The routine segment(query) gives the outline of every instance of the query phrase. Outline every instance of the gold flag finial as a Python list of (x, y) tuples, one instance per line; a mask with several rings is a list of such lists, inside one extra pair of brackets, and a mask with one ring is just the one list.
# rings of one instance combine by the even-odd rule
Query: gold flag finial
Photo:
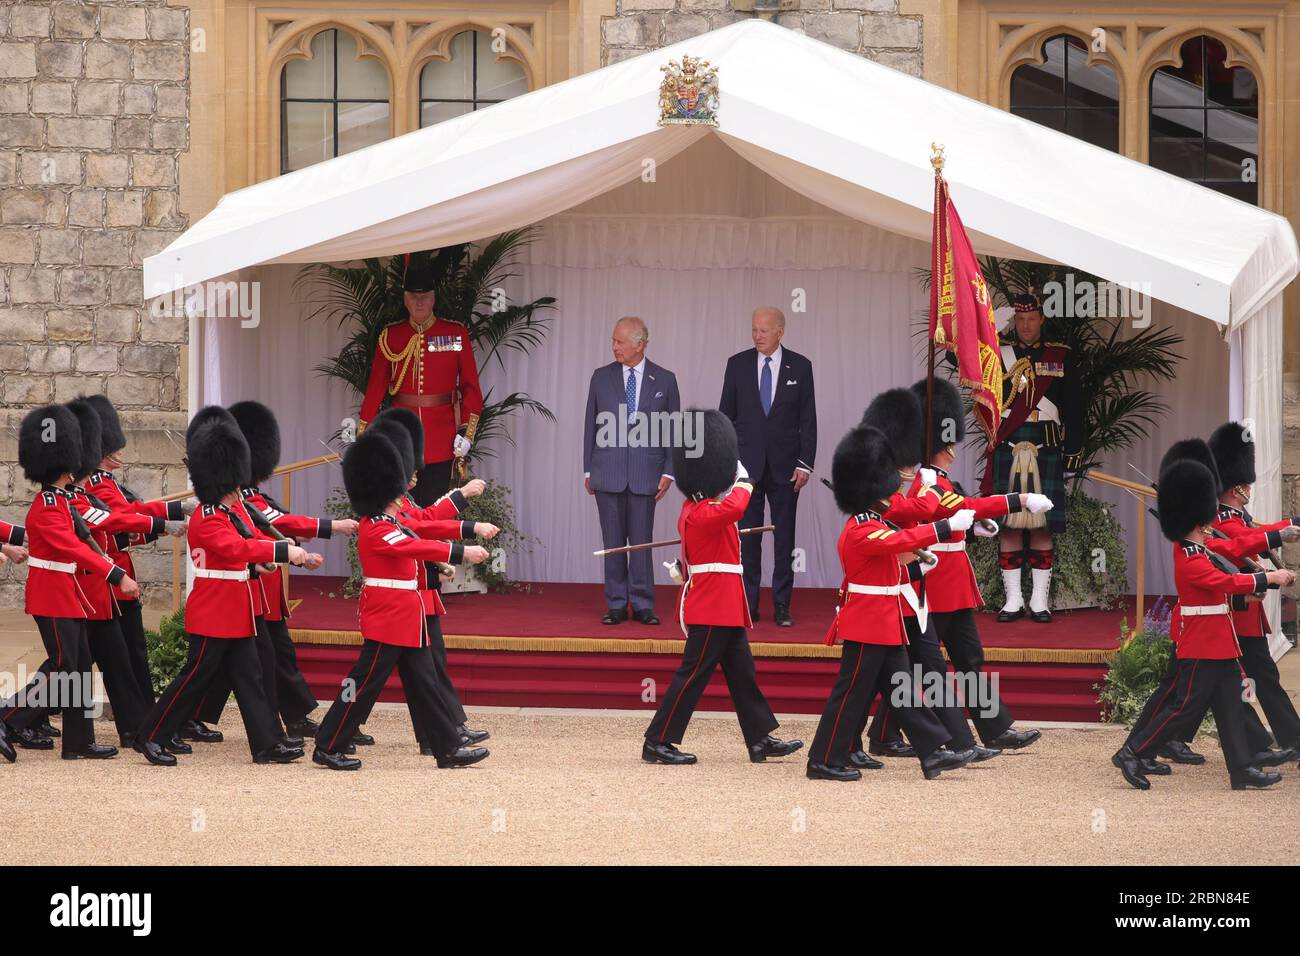
[(942, 173), (945, 161), (944, 152), (945, 148), (943, 145), (932, 142), (931, 146), (932, 150), (930, 161), (936, 175), (941, 175)]

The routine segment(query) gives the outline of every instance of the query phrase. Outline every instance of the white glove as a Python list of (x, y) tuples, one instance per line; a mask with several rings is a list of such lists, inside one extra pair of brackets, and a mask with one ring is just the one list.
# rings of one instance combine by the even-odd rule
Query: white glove
[(462, 458), (466, 456), (472, 447), (472, 442), (461, 435), (456, 435), (453, 441), (453, 453), (455, 457)]
[(986, 519), (973, 524), (975, 537), (997, 537), (999, 530), (997, 524)]
[(737, 460), (736, 481), (745, 481), (749, 479), (749, 474), (742, 461)]
[(976, 512), (972, 509), (961, 509), (947, 519), (951, 531), (964, 532), (970, 529), (974, 522)]
[(164, 529), (166, 534), (179, 537), (185, 534), (187, 529), (187, 521), (165, 521)]
[(197, 499), (190, 498), (182, 500), (182, 510), (185, 515), (192, 515), (197, 508), (198, 504)]
[(683, 585), (685, 582), (682, 572), (680, 560), (669, 561), (661, 562), (666, 569), (672, 581), (678, 585)]
[(1052, 510), (1053, 504), (1050, 498), (1040, 493), (1028, 493), (1026, 496), (1026, 502), (1025, 507), (1032, 513), (1037, 514)]
[(918, 558), (919, 559), (915, 562), (919, 569), (919, 573), (923, 576), (929, 573), (933, 570), (938, 567), (939, 561), (927, 562)]
[(937, 474), (933, 469), (927, 468), (921, 468), (919, 472), (922, 484), (926, 486), (935, 486), (937, 483)]
[(1280, 536), (1283, 542), (1293, 542), (1300, 539), (1300, 526), (1294, 525), (1289, 525), (1280, 529)]

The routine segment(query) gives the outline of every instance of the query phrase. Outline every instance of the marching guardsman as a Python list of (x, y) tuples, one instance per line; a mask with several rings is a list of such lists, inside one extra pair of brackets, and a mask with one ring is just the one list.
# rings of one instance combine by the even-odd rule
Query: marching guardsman
[(685, 498), (677, 524), (681, 545), (681, 573), (685, 579), (678, 602), (678, 619), (686, 638), (682, 661), (646, 732), (641, 758), (647, 762), (673, 765), (696, 764), (697, 756), (678, 750), (690, 719), (715, 669), (721, 664), (751, 761), (763, 762), (769, 757), (784, 757), (802, 748), (802, 740), (783, 741), (771, 735), (779, 725), (757, 682), (755, 665), (745, 630), (753, 625), (743, 583), (738, 522), (743, 516), (753, 488), (738, 457), (737, 435), (731, 420), (718, 410), (688, 410), (685, 414), (703, 417), (702, 446), (693, 458), (679, 442), (673, 449), (673, 475)]
[[(25, 529), (29, 555), (25, 609), (35, 620), (48, 656), (50, 682), (40, 673), (17, 700), (0, 707), (0, 722), (7, 724), (6, 737), (36, 749), (52, 749), (49, 737), (31, 738), (32, 729), (43, 721), (46, 705), (62, 712), (62, 756), (66, 759), (100, 759), (115, 756), (117, 748), (95, 743), (91, 706), (91, 655), (85, 622), (93, 608), (82, 586), (93, 576), (138, 597), (138, 584), (90, 543), (94, 539), (74, 504), (74, 494), (66, 489), (81, 468), (82, 444), (78, 419), (66, 406), (50, 405), (28, 412), (19, 428), (18, 459), (28, 480), (42, 485), (26, 516)], [(19, 704), (42, 695), (41, 684), (48, 690), (53, 683), (55, 693), (76, 689), (86, 695), (86, 700), (47, 700), (40, 704)], [(13, 751), (6, 745), (0, 751), (12, 761)]]
[[(918, 604), (925, 604), (933, 634), (909, 635), (909, 656), (926, 671), (947, 675), (947, 666), (938, 645), (942, 644), (958, 675), (982, 675), (985, 657), (974, 611), (983, 603), (968, 554), (966, 533), (955, 533), (927, 550), (935, 554), (939, 563), (915, 586)], [(928, 466), (920, 469), (907, 493), (910, 498), (936, 494), (940, 502), (932, 520), (950, 517), (961, 509), (973, 509), (977, 521), (1005, 517), (1025, 511), (1038, 515), (1054, 507), (1049, 497), (1035, 492), (967, 498), (947, 474), (956, 457), (956, 448), (965, 439), (965, 412), (960, 392), (948, 381), (936, 378), (932, 397), (929, 444), (932, 451)], [(982, 751), (1025, 748), (1041, 737), (1039, 730), (1013, 730), (1014, 717), (1000, 697), (988, 702), (989, 707), (967, 699), (967, 710), (986, 747), (977, 747), (977, 759), (990, 757)], [(965, 749), (975, 746), (963, 716), (959, 732), (950, 721), (944, 721), (954, 735), (953, 749)], [(891, 708), (882, 703), (872, 727), (873, 751), (877, 740), (888, 739), (885, 731)], [(922, 410), (926, 399), (927, 382), (924, 378), (909, 389)], [(909, 602), (903, 606), (910, 622), (917, 615)], [(982, 525), (976, 525), (971, 532), (983, 536)]]
[[(244, 506), (258, 509), (269, 521), (275, 531), (300, 543), (307, 539), (356, 534), (357, 522), (352, 519), (316, 518), (288, 513), (260, 486), (271, 478), (279, 463), (281, 451), (280, 431), (274, 414), (266, 405), (246, 399), (228, 407), (249, 445), (252, 474), (251, 484), (241, 489)], [(290, 739), (313, 735), (320, 727), (307, 716), (317, 707), (317, 701), (298, 665), (294, 644), (289, 635), (287, 620), (290, 613), (284, 598), (284, 569), (278, 564), (273, 571), (260, 577), (266, 600), (265, 624), (274, 652), (275, 703)]]
[[(1286, 543), (1300, 540), (1300, 528), (1294, 518), (1260, 526), (1246, 510), (1255, 480), (1255, 445), (1241, 423), (1229, 422), (1216, 429), (1209, 439), (1209, 445), (1218, 469), (1219, 485), (1219, 509), (1213, 527), (1233, 540), (1254, 538), (1263, 531), (1266, 548), (1256, 547), (1249, 556), (1259, 558)], [(1295, 760), (1300, 749), (1300, 719), (1287, 691), (1281, 684), (1278, 668), (1270, 652), (1268, 638), (1271, 628), (1261, 600), (1247, 597), (1240, 607), (1234, 603), (1233, 624), (1242, 649), (1241, 664), (1248, 677), (1253, 680), (1257, 697), (1280, 749), (1272, 759), (1279, 763)]]
[[(406, 472), (410, 477), (398, 516), (399, 520), (421, 538), (439, 540), (480, 537), (486, 539), (495, 537), (499, 529), (490, 523), (463, 521), (458, 518), (466, 506), (467, 499), (482, 494), (486, 484), (480, 479), (473, 479), (461, 488), (454, 489), (426, 508), (420, 508), (410, 496), (409, 491), (417, 481), (414, 450), (423, 447), (423, 432), (418, 416), (405, 408), (389, 408), (378, 416), (370, 428), (380, 430), (396, 447)], [(451, 714), (462, 742), (467, 745), (480, 743), (490, 737), (489, 731), (468, 728), (466, 712), (450, 676), (445, 642), (441, 626), (441, 615), (446, 613), (439, 592), (427, 584), (427, 565), (421, 563), (419, 571), (421, 582), (420, 593), (425, 606), (430, 646), (440, 693), (446, 710)], [(422, 756), (438, 756), (431, 744), (420, 740)]]
[(134, 744), (150, 763), (166, 766), (176, 765), (172, 743), (182, 725), (218, 681), (233, 690), (247, 733), (250, 750), (256, 763), (286, 763), (304, 756), (302, 748), (286, 746), (281, 737), (278, 717), (266, 695), (256, 637), (260, 592), (250, 580), (250, 565), (306, 563), (309, 553), (289, 540), (268, 540), (257, 537), (241, 504), (240, 489), (248, 483), (251, 470), (249, 446), (227, 410), (213, 405), (198, 411), (187, 432), (185, 461), (194, 492), (201, 506), (190, 516), (187, 539), (194, 580), (185, 604), (185, 627), (190, 649), (185, 664), (145, 717)]
[(397, 518), (410, 476), (397, 450), (381, 431), (364, 433), (345, 450), (342, 467), (345, 488), (355, 513), (363, 516), (358, 533), (358, 551), (364, 577), (358, 612), (363, 643), (358, 659), (319, 727), (312, 761), (335, 770), (358, 770), (362, 761), (346, 756), (346, 748), (373, 707), (393, 669), (397, 669), (418, 737), (434, 749), (438, 767), (463, 767), (488, 757), (486, 748), (465, 748), (437, 688), (424, 603), (420, 595), (419, 563), (427, 561), (480, 563), (488, 554), (481, 546), (421, 540)]
[[(124, 465), (121, 455), (127, 443), (118, 413), (106, 396), (97, 394), (82, 397), (100, 417), (103, 458), (86, 483), (87, 491), (105, 504), (112, 513), (125, 512), (175, 522), (183, 521), (194, 508), (193, 501), (150, 502), (142, 500), (113, 474)], [(119, 588), (113, 588), (113, 595), (134, 678), (147, 706), (153, 703), (152, 675), (149, 667), (146, 640), (139, 599), (126, 597)], [(154, 540), (157, 536), (153, 534), (116, 533), (108, 537), (107, 555), (131, 577), (135, 574), (128, 548)]]
[(429, 256), (407, 254), (404, 278), (404, 304), (408, 317), (384, 328), (380, 334), (359, 416), (359, 432), (373, 420), (390, 396), (393, 405), (412, 409), (421, 420), (425, 436), (423, 451), (416, 450), (423, 466), (412, 496), (421, 507), (427, 506), (449, 489), (453, 459), (467, 455), (473, 442), (465, 435), (471, 417), (477, 417), (483, 411), (483, 399), (468, 329), (464, 325), (435, 317), (435, 274)]
[(1215, 566), (1204, 544), (1208, 529), (1218, 513), (1215, 476), (1199, 461), (1184, 459), (1169, 463), (1158, 476), (1157, 505), (1162, 533), (1173, 543), (1174, 575), (1179, 598), (1169, 622), (1177, 660), (1177, 678), (1149, 721), (1136, 727), (1111, 760), (1131, 786), (1145, 791), (1150, 785), (1142, 760), (1153, 758), (1165, 742), (1178, 738), (1199, 724), (1208, 705), (1213, 714), (1233, 789), (1262, 788), (1280, 782), (1281, 774), (1262, 771), (1252, 764), (1242, 717), (1243, 674), (1239, 660), (1241, 649), (1233, 629), (1230, 602), (1231, 595), (1262, 594), (1270, 584), (1289, 587), (1296, 575), (1286, 570), (1231, 575)]
[(908, 641), (902, 608), (909, 579), (924, 572), (924, 567), (910, 568), (918, 552), (972, 526), (974, 515), (970, 510), (959, 511), (952, 517), (902, 530), (887, 520), (889, 501), (898, 488), (898, 465), (886, 435), (874, 427), (858, 425), (841, 439), (832, 460), (833, 493), (840, 510), (850, 516), (838, 539), (837, 550), (844, 573), (839, 606), (825, 639), (828, 646), (843, 641), (840, 671), (826, 703), (809, 755), (806, 773), (809, 778), (845, 781), (861, 779), (861, 771), (849, 765), (850, 744), (877, 692), (886, 697), (905, 693), (895, 711), (920, 761), (925, 779), (937, 777), (942, 771), (967, 765), (975, 756), (974, 750), (952, 751), (945, 746), (953, 738), (940, 720), (917, 699), (918, 687), (910, 670), (906, 648)]
[(1037, 295), (1026, 294), (1013, 297), (1014, 325), (1000, 337), (1004, 374), (1002, 419), (980, 488), (982, 496), (997, 493), (1041, 493), (1050, 498), (1054, 507), (1046, 513), (1022, 510), (1003, 519), (998, 554), (1007, 600), (998, 615), (998, 621), (1013, 621), (1025, 615), (1021, 586), (1022, 568), (1028, 563), (1033, 583), (1028, 615), (1034, 622), (1047, 623), (1051, 621), (1050, 592), (1055, 536), (1066, 528), (1066, 481), (1079, 466), (1084, 408), (1075, 363), (1067, 344), (1042, 340), (1044, 317)]

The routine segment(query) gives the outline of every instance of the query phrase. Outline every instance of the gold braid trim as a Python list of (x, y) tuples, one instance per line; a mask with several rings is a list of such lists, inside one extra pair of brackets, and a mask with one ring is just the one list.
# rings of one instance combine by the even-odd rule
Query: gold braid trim
[(381, 333), (379, 340), (380, 351), (384, 358), (394, 365), (401, 363), (400, 371), (391, 377), (388, 389), (388, 394), (393, 395), (397, 393), (408, 372), (415, 357), (419, 353), (422, 346), (423, 334), (412, 335), (404, 349), (399, 353), (392, 352), (388, 344), (388, 331), (393, 326), (388, 326)]

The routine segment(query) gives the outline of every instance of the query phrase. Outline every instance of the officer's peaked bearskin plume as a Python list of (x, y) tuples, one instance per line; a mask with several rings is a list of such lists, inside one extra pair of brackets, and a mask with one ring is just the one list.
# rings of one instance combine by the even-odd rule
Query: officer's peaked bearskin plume
[(693, 431), (697, 442), (694, 448), (688, 448), (684, 441), (673, 448), (672, 457), (675, 480), (680, 490), (687, 498), (716, 497), (722, 494), (735, 482), (738, 457), (738, 442), (734, 426), (728, 417), (718, 410), (687, 409), (683, 414), (698, 422), (702, 416), (703, 427)]
[(19, 429), (18, 460), (28, 481), (40, 484), (54, 484), (64, 473), (73, 474), (81, 465), (81, 435), (77, 417), (65, 405), (49, 405), (32, 410), (23, 418)]

